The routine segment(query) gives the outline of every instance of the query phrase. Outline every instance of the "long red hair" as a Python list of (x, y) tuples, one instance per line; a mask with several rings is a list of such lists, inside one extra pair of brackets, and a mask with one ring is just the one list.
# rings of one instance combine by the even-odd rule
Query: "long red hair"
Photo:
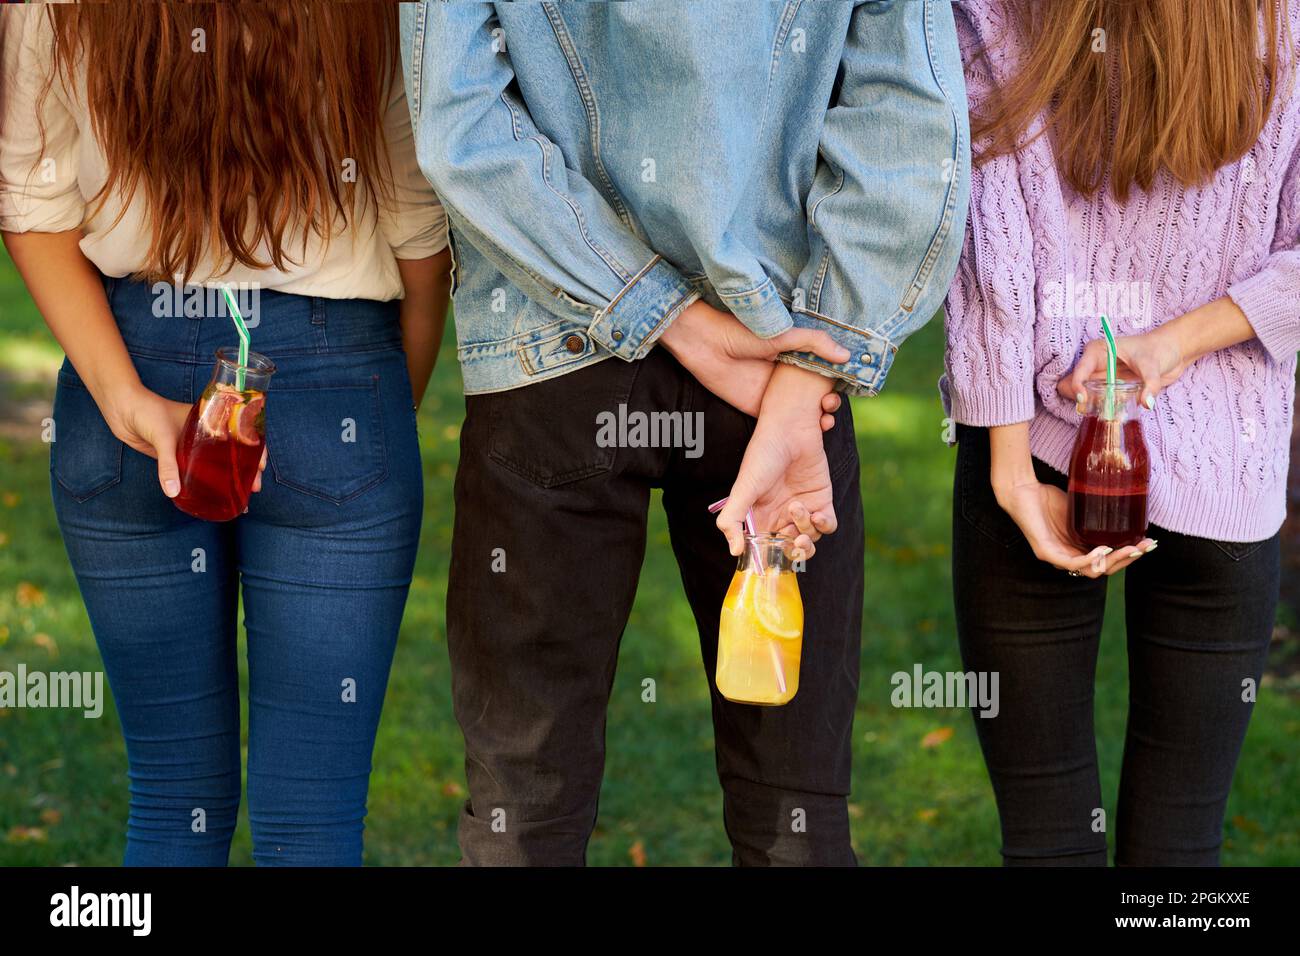
[(131, 2), (52, 4), (48, 9), (55, 32), (55, 72), (71, 91), (77, 69), (84, 69), (87, 106), (95, 136), (107, 157), (108, 179), (96, 199), (101, 202), (111, 193), (144, 199), (151, 233), (144, 279), (190, 278), (207, 256), (222, 272), (237, 263), (253, 268), (285, 268), (313, 234), (325, 241), (353, 218), (359, 188), (365, 200), (379, 201), (388, 194), (389, 169), (382, 125), (397, 58), (396, 7), (390, 3), (294, 2)]
[(1291, 49), (1287, 0), (1033, 0), (1010, 0), (1023, 51), (1016, 73), (971, 120), (977, 161), (1012, 152), (1040, 112), (1048, 113), (1048, 129), (1063, 176), (1079, 193), (1095, 194), (1108, 173), (1114, 194), (1123, 200), (1134, 185), (1148, 190), (1162, 168), (1188, 187), (1205, 181), (1218, 169), (1244, 155), (1256, 141), (1270, 113), (1284, 74), (1293, 75), (1279, 55), (1279, 48)]

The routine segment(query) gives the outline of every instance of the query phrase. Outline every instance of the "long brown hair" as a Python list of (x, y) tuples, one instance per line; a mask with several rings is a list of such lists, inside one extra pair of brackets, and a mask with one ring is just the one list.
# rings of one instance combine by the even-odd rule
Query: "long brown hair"
[(143, 278), (191, 277), (208, 256), (220, 273), (239, 263), (250, 268), (283, 268), (304, 252), (310, 233), (325, 240), (354, 217), (360, 187), (363, 202), (386, 198), (390, 173), (382, 126), (397, 57), (396, 7), (390, 3), (289, 2), (113, 3), (54, 4), (48, 9), (55, 33), (55, 74), (75, 91), (75, 68), (84, 67), (87, 105), (95, 137), (106, 155), (109, 176), (96, 202), (116, 191), (125, 205), (138, 193), (143, 199), (151, 232)]
[[(1285, 0), (1018, 0), (1008, 0), (1014, 7), (1012, 21), (1023, 50), (1014, 74), (971, 119), (977, 162), (1014, 151), (1039, 114), (1046, 112), (1047, 123), (1036, 135), (1050, 134), (1062, 176), (1081, 194), (1095, 194), (1109, 173), (1113, 193), (1123, 201), (1134, 185), (1148, 190), (1162, 168), (1187, 187), (1205, 182), (1218, 169), (1244, 155), (1256, 141), (1271, 111), (1285, 65), (1278, 52), (1291, 38)], [(1266, 49), (1260, 56), (1261, 29)]]

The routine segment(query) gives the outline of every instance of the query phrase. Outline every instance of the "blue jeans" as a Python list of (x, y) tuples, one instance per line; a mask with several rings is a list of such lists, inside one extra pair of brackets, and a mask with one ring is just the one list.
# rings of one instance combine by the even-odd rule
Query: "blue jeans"
[[(253, 496), (247, 514), (223, 525), (196, 520), (179, 511), (160, 491), (154, 461), (117, 441), (70, 363), (59, 371), (51, 468), (55, 511), (100, 650), (125, 735), (131, 792), (126, 865), (225, 865), (241, 799), (240, 708), (237, 666), (237, 616), (242, 592), (249, 673), (248, 808), (256, 863), (271, 865), (359, 865), (373, 745), (414, 561), (422, 515), (422, 476), (411, 391), (399, 334), (397, 303), (333, 300), (262, 291), (253, 347), (277, 363), (265, 408), (269, 458), (263, 490)], [(216, 348), (236, 342), (227, 316), (158, 318), (155, 297), (145, 283), (106, 279), (109, 302), (144, 385), (170, 399), (193, 403), (210, 379)]]

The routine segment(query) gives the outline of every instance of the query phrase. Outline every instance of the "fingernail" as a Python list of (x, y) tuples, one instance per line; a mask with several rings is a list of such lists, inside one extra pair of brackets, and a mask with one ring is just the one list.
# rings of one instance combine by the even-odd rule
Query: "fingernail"
[(1154, 541), (1145, 549), (1146, 554), (1151, 552), (1151, 551), (1155, 550), (1158, 545), (1158, 542)]
[(1155, 396), (1151, 394), (1148, 394), (1144, 401), (1145, 406), (1150, 410), (1154, 407)]
[(1086, 403), (1086, 394), (1082, 391), (1076, 392), (1076, 404), (1082, 405)]
[(164, 485), (164, 490), (167, 497), (173, 498), (179, 494), (180, 487), (178, 481), (174, 479), (168, 479)]
[(1101, 554), (1106, 555), (1110, 554), (1115, 550), (1112, 548), (1107, 546), (1103, 546), (1100, 551)]

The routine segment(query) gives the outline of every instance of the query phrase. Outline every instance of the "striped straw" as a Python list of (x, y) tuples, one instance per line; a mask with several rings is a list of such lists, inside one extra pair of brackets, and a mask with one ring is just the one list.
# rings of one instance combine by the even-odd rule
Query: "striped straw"
[(250, 333), (229, 285), (222, 285), (220, 289), (226, 301), (231, 319), (235, 326), (239, 339), (239, 367), (236, 374), (236, 386), (239, 391), (243, 392), (245, 384), (245, 371), (249, 359)]
[(1105, 417), (1108, 421), (1114, 418), (1115, 408), (1115, 394), (1114, 390), (1117, 379), (1117, 344), (1109, 320), (1103, 313), (1100, 317), (1101, 328), (1107, 345), (1107, 376), (1106, 380), (1107, 388), (1105, 406)]

